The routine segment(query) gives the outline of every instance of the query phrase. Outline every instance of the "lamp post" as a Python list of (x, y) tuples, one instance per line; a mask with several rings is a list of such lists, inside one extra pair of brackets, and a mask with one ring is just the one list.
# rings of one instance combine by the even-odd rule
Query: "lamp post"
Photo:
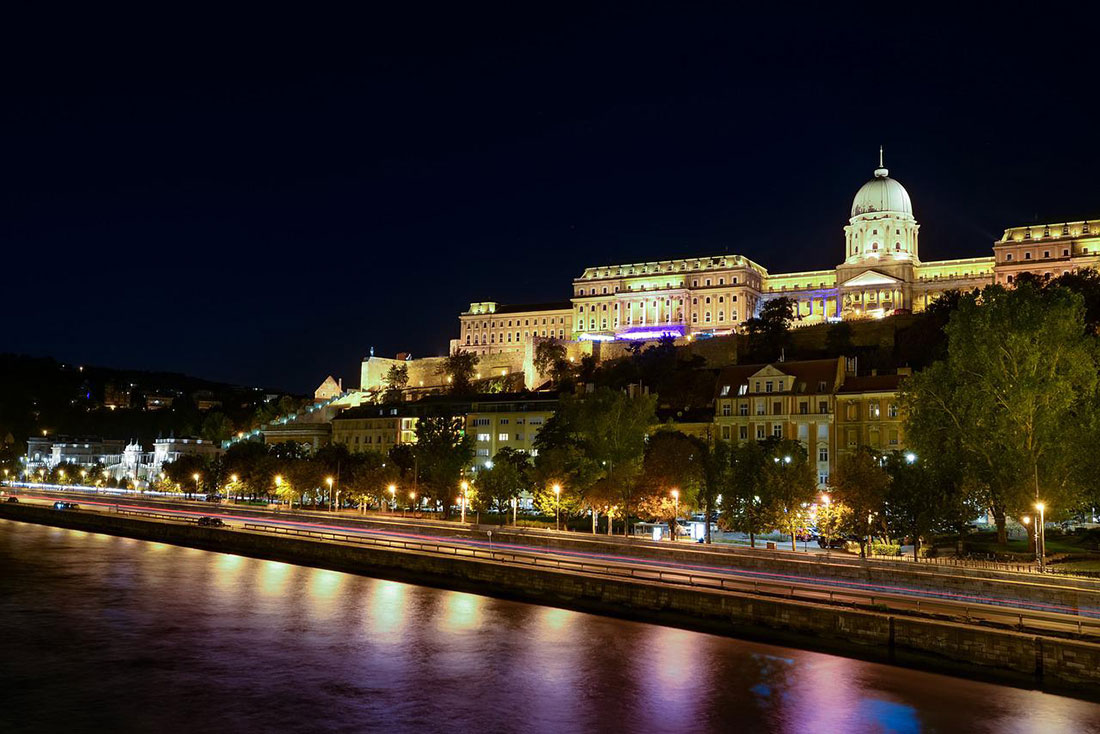
[[(411, 490), (409, 494), (410, 503), (410, 507), (415, 513), (416, 501), (416, 492)], [(404, 511), (403, 516), (404, 518)]]
[(678, 507), (679, 491), (677, 488), (673, 488), (670, 493), (674, 501), (674, 513), (671, 526), (670, 527), (670, 540), (676, 541), (676, 532), (678, 516)]
[(331, 476), (325, 478), (325, 480), (328, 485), (329, 491), (329, 495), (330, 503), (332, 511), (335, 511), (334, 496), (333, 492), (334, 480), (335, 479)]
[(555, 506), (555, 527), (556, 531), (560, 531), (560, 498), (561, 488), (560, 484), (555, 483), (552, 488), (555, 494), (556, 499)]
[[(281, 493), (281, 488), (283, 483), (283, 479), (281, 475), (278, 474), (274, 476), (274, 482), (276, 489), (276, 494), (278, 497)], [(293, 510), (292, 499), (290, 499), (289, 503), (289, 510)]]
[(460, 485), (462, 492), (460, 499), (461, 507), (461, 522), (465, 524), (466, 508), (466, 504), (469, 486), (467, 481), (463, 480)]
[(391, 495), (391, 512), (395, 511), (396, 503), (395, 505), (395, 500), (396, 486), (391, 483), (388, 488)]
[(232, 495), (233, 489), (239, 480), (239, 476), (235, 473), (230, 476), (230, 487), (227, 488), (227, 499), (230, 504), (232, 503), (233, 499)]
[(1045, 504), (1039, 501), (1035, 506), (1039, 513), (1039, 518), (1036, 527), (1036, 537), (1037, 541), (1036, 546), (1040, 573), (1044, 572), (1045, 568)]
[(199, 493), (199, 488), (200, 474), (196, 472), (192, 475), (192, 479), (194, 480), (196, 488), (196, 493)]

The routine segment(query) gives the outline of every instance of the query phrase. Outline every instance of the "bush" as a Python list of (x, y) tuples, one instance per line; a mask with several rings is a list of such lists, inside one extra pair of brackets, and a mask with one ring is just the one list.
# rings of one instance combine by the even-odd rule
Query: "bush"
[(897, 544), (892, 544), (877, 542), (872, 542), (870, 545), (870, 551), (872, 555), (891, 556), (901, 556), (901, 546)]
[(934, 546), (921, 546), (918, 551), (918, 557), (923, 558), (934, 558), (938, 557), (938, 549)]

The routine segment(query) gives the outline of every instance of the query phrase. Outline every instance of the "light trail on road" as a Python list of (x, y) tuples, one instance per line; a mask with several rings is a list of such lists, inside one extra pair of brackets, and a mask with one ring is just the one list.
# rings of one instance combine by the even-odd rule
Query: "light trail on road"
[[(920, 599), (934, 599), (978, 605), (1052, 613), (1096, 619), (1100, 619), (1100, 610), (985, 595), (972, 595), (902, 586), (817, 577), (626, 556), (609, 553), (542, 548), (522, 544), (485, 541), (469, 538), (456, 538), (310, 521), (240, 515), (224, 512), (204, 512), (128, 503), (106, 502), (81, 498), (78, 504), (186, 517), (216, 517), (225, 521), (248, 522), (323, 532), (331, 532), (383, 539), (413, 541), (441, 546), (475, 548), (488, 551), (503, 550), (543, 556), (549, 559), (573, 559), (597, 561), (612, 566), (703, 572), (744, 580), (774, 581), (833, 589), (898, 595)], [(21, 495), (27, 498), (51, 503), (58, 500), (54, 497)]]

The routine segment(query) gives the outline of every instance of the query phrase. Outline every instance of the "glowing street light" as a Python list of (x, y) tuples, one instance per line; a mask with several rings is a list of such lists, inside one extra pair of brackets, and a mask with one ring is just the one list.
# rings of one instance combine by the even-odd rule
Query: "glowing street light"
[(552, 487), (556, 497), (555, 510), (555, 520), (556, 530), (560, 531), (560, 498), (561, 488), (560, 484), (555, 483)]
[(390, 483), (388, 490), (391, 495), (391, 511), (395, 511), (395, 498), (396, 488), (395, 484)]
[(200, 474), (196, 472), (192, 476), (193, 481), (194, 479), (197, 494), (199, 492), (199, 488)]
[(917, 459), (916, 453), (908, 452), (905, 455), (905, 459), (907, 463), (911, 464), (915, 462)]
[(334, 485), (334, 479), (331, 475), (325, 479), (329, 489), (329, 496), (331, 509), (334, 513), (335, 509), (335, 506), (333, 489)]
[(1035, 529), (1036, 535), (1036, 548), (1040, 572), (1044, 572), (1045, 564), (1045, 504), (1042, 502), (1036, 502), (1035, 507), (1039, 513), (1039, 519)]
[(460, 485), (462, 492), (460, 499), (461, 509), (461, 522), (465, 523), (466, 508), (469, 485), (467, 481), (463, 480)]
[(676, 539), (676, 521), (678, 518), (678, 502), (680, 494), (678, 488), (673, 488), (670, 493), (674, 501), (674, 514), (672, 526), (670, 529), (670, 537), (674, 542)]

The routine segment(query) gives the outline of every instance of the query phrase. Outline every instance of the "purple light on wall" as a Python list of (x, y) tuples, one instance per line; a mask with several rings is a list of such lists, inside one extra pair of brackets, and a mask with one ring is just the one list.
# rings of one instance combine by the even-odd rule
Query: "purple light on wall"
[(617, 333), (615, 338), (618, 340), (634, 340), (657, 339), (667, 336), (680, 337), (684, 336), (685, 328), (683, 325), (678, 325), (658, 328), (650, 327), (638, 327)]

